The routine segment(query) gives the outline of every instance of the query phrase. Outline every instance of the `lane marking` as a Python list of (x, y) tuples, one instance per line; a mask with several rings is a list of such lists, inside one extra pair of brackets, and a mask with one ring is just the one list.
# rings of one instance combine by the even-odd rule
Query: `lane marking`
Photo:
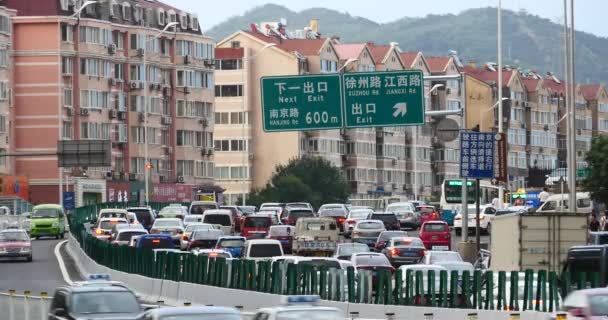
[(65, 266), (65, 264), (62, 257), (60, 253), (60, 249), (62, 245), (68, 242), (68, 240), (63, 240), (56, 245), (54, 249), (54, 253), (56, 257), (62, 276), (64, 280), (68, 285), (72, 286), (74, 283), (71, 279), (69, 275)]

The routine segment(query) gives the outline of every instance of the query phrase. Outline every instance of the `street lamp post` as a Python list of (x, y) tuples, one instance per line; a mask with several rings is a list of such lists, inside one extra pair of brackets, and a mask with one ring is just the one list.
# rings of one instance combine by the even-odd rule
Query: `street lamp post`
[[(501, 0), (498, 0), (497, 21), (497, 42), (498, 64), (498, 77), (497, 81), (498, 89), (498, 112), (499, 116), (498, 127), (498, 133), (502, 134), (504, 133), (503, 116), (503, 94), (502, 57), (502, 17), (501, 19), (502, 4)], [(498, 205), (501, 209), (504, 205), (504, 189), (502, 185), (499, 185), (499, 196)]]
[(148, 42), (156, 40), (170, 28), (178, 25), (178, 22), (170, 22), (165, 26), (163, 30), (156, 34), (153, 38), (148, 40), (146, 35), (144, 32), (144, 44), (142, 61), (143, 69), (143, 87), (144, 93), (143, 97), (144, 103), (144, 160), (145, 164), (144, 169), (145, 191), (145, 201), (147, 206), (149, 202), (149, 171), (151, 171), (151, 165), (149, 159), (148, 136), (148, 92), (147, 81), (146, 56), (147, 46)]
[(485, 114), (493, 110), (503, 101), (510, 100), (510, 98), (504, 97), (499, 101), (497, 102), (496, 103), (486, 110), (483, 111), (481, 117), (480, 126), (479, 130), (482, 131), (484, 126), (484, 122)]
[(350, 58), (346, 60), (343, 66), (340, 67), (336, 72), (336, 73), (340, 73), (343, 70), (348, 66), (352, 64), (353, 63), (358, 62), (358, 59), (354, 58)]
[(84, 2), (80, 8), (71, 15), (71, 17), (77, 17), (79, 20), (80, 18), (81, 13), (87, 6), (98, 3), (96, 2), (98, 1), (94, 1), (91, 0)]
[[(242, 130), (243, 146), (243, 154), (242, 158), (243, 168), (243, 176), (242, 178), (243, 184), (242, 205), (245, 206), (246, 202), (247, 194), (246, 189), (247, 180), (250, 179), (250, 169), (248, 165), (248, 155), (250, 151), (251, 146), (247, 142), (248, 140), (246, 134), (246, 127), (248, 124), (250, 115), (246, 111), (245, 92), (248, 92), (245, 87), (246, 83), (245, 78), (245, 65), (256, 58), (265, 50), (272, 47), (276, 47), (276, 43), (268, 43), (262, 47), (261, 47), (259, 51), (250, 57), (246, 58), (243, 58), (242, 69), (242, 86), (243, 108)], [(247, 71), (249, 68), (247, 65)], [(247, 113), (247, 117), (245, 116)]]

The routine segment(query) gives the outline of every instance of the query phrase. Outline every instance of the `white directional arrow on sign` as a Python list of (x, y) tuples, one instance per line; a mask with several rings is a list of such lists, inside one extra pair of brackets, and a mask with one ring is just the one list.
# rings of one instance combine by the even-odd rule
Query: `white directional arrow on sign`
[(393, 114), (393, 117), (398, 117), (399, 115), (404, 116), (406, 115), (407, 111), (407, 104), (403, 102), (402, 102), (394, 105), (393, 107), (395, 110)]

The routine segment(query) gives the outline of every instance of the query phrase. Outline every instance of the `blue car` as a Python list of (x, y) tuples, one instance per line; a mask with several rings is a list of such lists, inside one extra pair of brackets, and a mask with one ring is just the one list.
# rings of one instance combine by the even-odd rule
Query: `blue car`
[(227, 251), (231, 253), (234, 258), (238, 258), (242, 256), (242, 253), (246, 239), (245, 237), (237, 236), (223, 236), (218, 239), (216, 245), (216, 249), (222, 249)]
[(165, 234), (148, 234), (138, 237), (136, 248), (160, 249), (174, 249), (175, 247), (172, 236), (171, 235)]

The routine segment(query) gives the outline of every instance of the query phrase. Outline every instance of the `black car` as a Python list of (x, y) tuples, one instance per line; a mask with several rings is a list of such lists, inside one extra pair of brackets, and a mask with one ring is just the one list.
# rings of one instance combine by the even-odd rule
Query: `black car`
[(69, 287), (61, 287), (57, 289), (53, 297), (48, 315), (48, 320), (57, 320), (94, 319), (98, 320), (109, 319), (114, 319), (133, 320), (141, 318), (143, 310), (134, 293), (123, 285), (118, 283), (106, 281), (92, 281)]
[(375, 212), (371, 214), (370, 214), (368, 218), (370, 220), (379, 220), (383, 222), (385, 226), (386, 230), (400, 230), (401, 226), (400, 222), (394, 213)]
[(144, 207), (133, 207), (131, 208), (127, 208), (127, 211), (135, 214), (137, 218), (137, 220), (146, 230), (150, 230), (154, 222), (155, 218), (155, 216), (153, 212), (150, 208)]
[(283, 215), (281, 217), (283, 224), (290, 225), (295, 225), (298, 219), (304, 217), (306, 218), (311, 217), (315, 217), (315, 216), (314, 212), (310, 209), (302, 208), (287, 208), (283, 211)]

